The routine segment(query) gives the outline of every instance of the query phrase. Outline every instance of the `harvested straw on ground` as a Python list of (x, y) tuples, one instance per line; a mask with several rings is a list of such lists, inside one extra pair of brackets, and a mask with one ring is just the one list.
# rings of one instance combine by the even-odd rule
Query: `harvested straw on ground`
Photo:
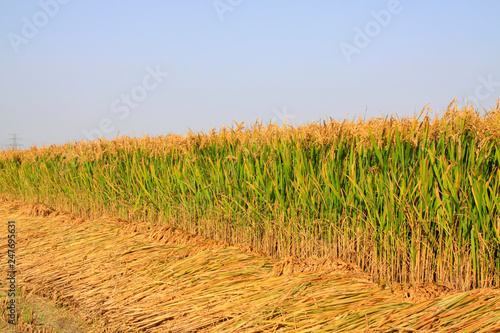
[[(440, 332), (461, 331), (490, 332), (500, 329), (500, 290), (489, 289), (461, 292), (437, 286), (416, 288), (408, 288), (403, 285), (392, 285), (382, 289), (355, 265), (332, 259), (275, 259), (239, 249), (224, 243), (194, 236), (175, 228), (143, 223), (131, 223), (121, 219), (103, 218), (92, 220), (77, 218), (66, 213), (57, 213), (42, 205), (28, 205), (6, 201), (0, 203), (0, 219), (16, 219), (19, 241), (19, 285), (29, 291), (54, 298), (93, 318), (98, 318), (102, 327), (109, 331), (126, 332), (144, 331), (149, 332), (253, 332), (258, 331), (315, 332), (322, 331), (357, 332), (398, 331)], [(0, 228), (0, 238), (7, 232)], [(425, 294), (427, 290), (435, 295)]]

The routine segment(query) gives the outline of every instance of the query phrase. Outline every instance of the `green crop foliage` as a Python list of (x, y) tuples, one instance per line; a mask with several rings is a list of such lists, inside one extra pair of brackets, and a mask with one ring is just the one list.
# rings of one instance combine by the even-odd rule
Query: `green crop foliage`
[(460, 110), (453, 101), (443, 117), (431, 120), (425, 112), (416, 117), (400, 119), (390, 118), (338, 122), (332, 119), (299, 127), (256, 124), (246, 128), (242, 124), (216, 132), (134, 139), (123, 137), (110, 141), (83, 142), (19, 151), (0, 151), (0, 194), (8, 198), (42, 202), (86, 216), (113, 215), (128, 219), (171, 224), (201, 235), (238, 243), (249, 243), (273, 256), (334, 256), (357, 264), (377, 278), (398, 282), (446, 282), (462, 289), (500, 285), (500, 105), (483, 115), (468, 105)]

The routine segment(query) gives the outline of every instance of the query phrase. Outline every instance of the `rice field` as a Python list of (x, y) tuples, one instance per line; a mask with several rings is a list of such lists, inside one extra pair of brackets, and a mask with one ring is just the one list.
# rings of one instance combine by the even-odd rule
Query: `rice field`
[[(26, 294), (36, 294), (55, 301), (86, 319), (84, 332), (362, 332), (500, 332), (500, 291), (496, 287), (460, 292), (439, 284), (400, 285), (375, 283), (358, 266), (333, 258), (296, 258), (274, 259), (242, 247), (231, 246), (224, 242), (207, 239), (170, 226), (132, 222), (104, 216), (97, 219), (83, 219), (74, 215), (54, 210), (46, 205), (0, 200), (0, 220), (16, 220), (18, 235), (18, 286)], [(15, 331), (60, 332), (51, 329), (55, 325), (43, 325), (43, 318), (32, 312), (27, 314), (32, 319)], [(5, 298), (0, 298), (0, 322), (5, 316)], [(0, 227), (0, 238), (6, 238), (8, 229)], [(0, 250), (6, 252), (8, 244), (0, 244)], [(5, 275), (6, 265), (1, 265), (0, 274)]]
[(338, 121), (331, 119), (299, 126), (253, 125), (238, 124), (207, 133), (170, 134), (165, 136), (77, 142), (62, 145), (0, 152), (0, 194), (6, 198), (34, 202), (42, 202), (87, 218), (97, 218), (104, 214), (133, 221), (175, 226), (197, 235), (232, 244), (244, 244), (273, 257), (324, 258), (333, 257), (355, 264), (377, 281), (414, 284), (435, 282), (444, 283), (462, 291), (500, 286), (500, 99), (495, 108), (482, 112), (468, 105), (460, 109), (454, 100), (443, 116), (431, 118), (431, 109), (425, 109), (417, 116), (399, 119), (394, 117)]

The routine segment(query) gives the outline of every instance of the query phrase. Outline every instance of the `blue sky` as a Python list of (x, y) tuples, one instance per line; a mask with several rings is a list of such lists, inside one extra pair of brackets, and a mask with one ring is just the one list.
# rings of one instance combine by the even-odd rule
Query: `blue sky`
[(124, 135), (135, 136), (204, 131), (237, 122), (273, 121), (281, 124), (285, 118), (296, 124), (332, 117), (338, 120), (360, 116), (411, 115), (429, 103), (433, 111), (441, 113), (454, 97), (462, 104), (470, 101), (489, 110), (500, 96), (500, 1), (402, 1), (275, 1), (253, 0), (140, 1), (54, 0), (26, 1), (0, 0), (0, 144), (7, 144), (11, 133), (19, 133), (24, 146), (57, 144), (102, 136), (109, 138)]

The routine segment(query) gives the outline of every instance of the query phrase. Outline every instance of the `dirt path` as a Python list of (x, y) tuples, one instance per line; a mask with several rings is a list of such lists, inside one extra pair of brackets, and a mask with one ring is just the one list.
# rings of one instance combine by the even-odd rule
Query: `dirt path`
[[(0, 243), (1, 253), (7, 253), (7, 221), (15, 219), (18, 239), (18, 286), (29, 293), (52, 298), (94, 324), (92, 331), (143, 332), (255, 332), (270, 331), (311, 332), (324, 331), (351, 332), (424, 331), (487, 332), (500, 331), (500, 291), (491, 289), (458, 293), (439, 286), (425, 286), (415, 289), (395, 285), (384, 288), (372, 282), (368, 276), (352, 265), (332, 259), (286, 260), (278, 261), (244, 249), (190, 235), (175, 228), (132, 223), (113, 218), (83, 220), (65, 213), (55, 212), (42, 205), (32, 205), (3, 201), (0, 206), (0, 237), (5, 244)], [(6, 267), (2, 266), (1, 275), (5, 276)]]
[[(25, 331), (30, 332), (35, 331), (39, 332), (68, 333), (84, 333), (92, 331), (92, 326), (85, 324), (85, 319), (77, 312), (73, 311), (67, 307), (59, 306), (56, 302), (51, 299), (45, 298), (32, 294), (25, 294), (18, 290), (16, 301), (16, 306), (19, 314), (17, 327), (6, 322), (6, 320), (0, 320), (0, 332), (14, 332)], [(5, 319), (4, 311), (6, 306), (2, 301), (1, 306), (2, 319)], [(3, 289), (0, 293), (0, 299), (5, 299), (6, 293)]]

